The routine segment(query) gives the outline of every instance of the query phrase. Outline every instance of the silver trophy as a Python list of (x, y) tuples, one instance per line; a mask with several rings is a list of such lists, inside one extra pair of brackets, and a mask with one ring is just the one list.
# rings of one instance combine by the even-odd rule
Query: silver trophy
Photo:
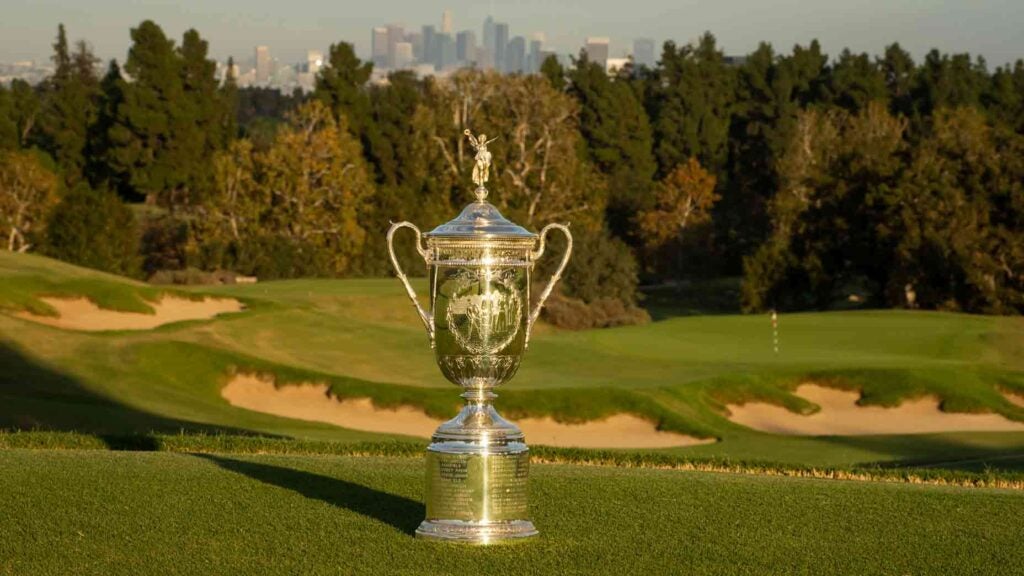
[[(464, 389), (465, 405), (456, 417), (442, 424), (433, 435), (426, 456), (426, 518), (415, 531), (418, 537), (482, 544), (529, 537), (538, 533), (529, 518), (528, 501), (529, 453), (522, 430), (499, 415), (492, 404), (496, 387), (514, 377), (542, 307), (568, 263), (572, 247), (572, 237), (566, 225), (549, 224), (538, 235), (504, 218), (486, 199), (491, 157), (485, 136), (474, 137), (467, 129), (465, 133), (476, 151), (473, 173), (476, 201), (466, 206), (458, 217), (425, 234), (409, 222), (394, 223), (386, 234), (391, 261), (426, 329), (439, 367), (446, 378)], [(424, 310), (396, 258), (393, 246), (394, 234), (403, 227), (416, 233), (416, 248), (427, 264), (430, 311)], [(531, 277), (535, 262), (544, 254), (546, 237), (551, 230), (563, 231), (568, 243), (560, 264), (531, 310)]]

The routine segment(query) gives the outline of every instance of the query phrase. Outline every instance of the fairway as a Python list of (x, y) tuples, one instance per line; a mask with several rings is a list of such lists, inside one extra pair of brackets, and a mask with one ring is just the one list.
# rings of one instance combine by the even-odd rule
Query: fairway
[(411, 534), (423, 514), (421, 458), (404, 458), (10, 450), (0, 452), (0, 509), (0, 573), (45, 575), (66, 573), (107, 575), (162, 574), (710, 574), (1011, 574), (1024, 566), (1024, 551), (1019, 544), (1024, 494), (1018, 491), (800, 479), (711, 473), (536, 464), (531, 471), (531, 513), (542, 534), (535, 542), (492, 548), (467, 548), (416, 540)]
[[(446, 382), (435, 364), (423, 330), (395, 279), (339, 280), (300, 280), (186, 289), (153, 287), (40, 257), (0, 252), (0, 325), (0, 428), (74, 431), (100, 435), (179, 431), (245, 433), (344, 442), (410, 438), (375, 428), (363, 430), (234, 407), (221, 394), (236, 375), (258, 375), (280, 386), (316, 383), (336, 399), (420, 413), (426, 423), (450, 418), (460, 406), (457, 390)], [(1007, 392), (1024, 390), (1024, 320), (905, 310), (787, 314), (780, 317), (780, 352), (773, 352), (769, 319), (761, 316), (675, 316), (642, 326), (574, 332), (539, 325), (519, 375), (498, 390), (497, 409), (514, 420), (579, 424), (629, 416), (693, 444), (658, 450), (679, 456), (804, 466), (932, 465), (967, 470), (1024, 468), (1024, 431), (945, 431), (933, 428), (926, 434), (791, 436), (761, 432), (729, 420), (729, 405), (779, 407), (798, 420), (818, 407), (794, 391), (805, 381), (850, 391), (873, 410), (917, 402), (939, 403), (938, 416), (979, 416), (1009, 428), (1024, 420), (1024, 409)], [(211, 318), (174, 323), (152, 329), (93, 332), (62, 329), (18, 316), (25, 311), (52, 315), (44, 297), (88, 298), (111, 313), (144, 312), (165, 295), (198, 300), (211, 296), (238, 300), (246, 309)], [(260, 405), (274, 405), (276, 398), (264, 398)]]

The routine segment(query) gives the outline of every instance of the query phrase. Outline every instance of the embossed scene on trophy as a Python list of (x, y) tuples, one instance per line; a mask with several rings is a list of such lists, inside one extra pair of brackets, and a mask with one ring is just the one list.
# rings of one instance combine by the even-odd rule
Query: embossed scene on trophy
[(496, 270), (460, 269), (450, 278), (442, 289), (442, 294), (450, 294), (446, 307), (445, 319), (447, 326), (455, 340), (462, 348), (475, 354), (497, 354), (514, 340), (520, 329), (523, 307), (517, 284), (522, 275), (517, 269)]

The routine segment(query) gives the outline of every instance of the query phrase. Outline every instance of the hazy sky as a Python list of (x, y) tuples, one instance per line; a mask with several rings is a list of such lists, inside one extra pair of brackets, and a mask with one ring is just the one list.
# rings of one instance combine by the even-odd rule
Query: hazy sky
[(0, 0), (0, 62), (48, 58), (57, 23), (64, 22), (72, 39), (86, 38), (100, 57), (123, 59), (129, 43), (129, 29), (145, 18), (154, 20), (177, 40), (188, 27), (195, 27), (210, 43), (213, 57), (251, 58), (254, 44), (268, 44), (273, 55), (286, 63), (304, 59), (306, 49), (325, 49), (334, 41), (352, 41), (361, 55), (369, 53), (370, 27), (394, 22), (415, 29), (426, 23), (439, 25), (442, 9), (452, 10), (454, 30), (473, 29), (480, 40), (482, 21), (489, 14), (510, 24), (512, 36), (545, 31), (550, 48), (575, 53), (588, 35), (612, 37), (611, 55), (619, 56), (631, 49), (633, 37), (653, 37), (659, 45), (667, 38), (686, 43), (707, 29), (714, 33), (727, 54), (746, 54), (764, 39), (782, 51), (816, 37), (832, 57), (844, 47), (878, 54), (888, 42), (898, 41), (918, 59), (930, 48), (983, 55), (991, 67), (1024, 57), (1024, 1), (1020, 0), (711, 0), (646, 0), (582, 1), (526, 0), (498, 2), (458, 0), (431, 1), (341, 0), (184, 0), (162, 1), (92, 0)]

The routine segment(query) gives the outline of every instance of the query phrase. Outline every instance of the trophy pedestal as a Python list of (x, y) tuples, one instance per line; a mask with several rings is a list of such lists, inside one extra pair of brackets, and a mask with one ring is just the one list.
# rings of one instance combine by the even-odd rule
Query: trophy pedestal
[(442, 425), (435, 433), (426, 454), (426, 518), (416, 530), (416, 535), (421, 538), (479, 544), (488, 544), (534, 536), (539, 533), (529, 519), (528, 500), (529, 450), (518, 427), (501, 418), (488, 402), (469, 402), (458, 416)]

